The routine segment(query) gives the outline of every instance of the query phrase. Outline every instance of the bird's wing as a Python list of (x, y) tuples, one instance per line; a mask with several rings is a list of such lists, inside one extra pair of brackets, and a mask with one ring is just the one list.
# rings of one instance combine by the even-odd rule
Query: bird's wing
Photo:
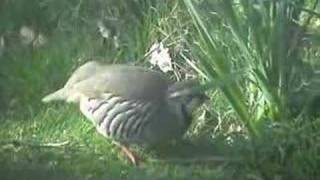
[(106, 66), (99, 72), (93, 75), (88, 78), (77, 83), (72, 86), (72, 90), (83, 94), (89, 97), (98, 97), (105, 93), (112, 93), (120, 96), (125, 98), (142, 100), (155, 101), (163, 99), (166, 94), (168, 87), (169, 82), (163, 75), (154, 71), (148, 70), (143, 68), (131, 66), (117, 65), (112, 65), (110, 66)]

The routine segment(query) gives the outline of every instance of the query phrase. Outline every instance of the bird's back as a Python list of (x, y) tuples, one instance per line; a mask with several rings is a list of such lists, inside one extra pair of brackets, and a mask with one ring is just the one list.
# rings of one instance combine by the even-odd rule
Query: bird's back
[(58, 90), (56, 94), (53, 93), (44, 98), (45, 103), (54, 100), (64, 100), (73, 99), (72, 97), (79, 94), (89, 97), (99, 97), (105, 93), (111, 93), (129, 99), (133, 99), (151, 101), (157, 101), (165, 96), (170, 82), (164, 75), (157, 72), (140, 67), (124, 65), (103, 65), (93, 61), (94, 62), (89, 62), (79, 67), (71, 76), (62, 89)]

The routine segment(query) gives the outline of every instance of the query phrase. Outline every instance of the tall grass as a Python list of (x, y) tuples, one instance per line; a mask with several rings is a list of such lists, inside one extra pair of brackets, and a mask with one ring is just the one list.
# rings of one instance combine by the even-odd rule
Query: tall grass
[[(317, 130), (319, 120), (314, 118), (313, 112), (316, 111), (319, 94), (318, 76), (311, 65), (312, 59), (306, 59), (306, 52), (312, 50), (313, 46), (305, 46), (310, 21), (313, 17), (312, 13), (301, 12), (305, 8), (309, 12), (317, 6), (318, 1), (306, 2), (297, 0), (265, 1), (229, 0), (196, 2), (189, 0), (185, 0), (185, 5), (192, 19), (197, 32), (192, 44), (193, 54), (199, 61), (199, 67), (204, 70), (208, 82), (216, 82), (221, 92), (226, 98), (241, 122), (246, 126), (248, 137), (253, 141), (249, 143), (241, 143), (234, 147), (238, 152), (245, 149), (246, 166), (255, 169), (254, 177), (261, 177), (268, 179), (277, 177), (302, 179), (306, 177), (313, 179), (317, 177), (317, 169), (320, 165), (314, 161), (310, 161), (317, 151), (310, 137), (319, 137)], [(242, 145), (246, 146), (239, 149)]]
[[(199, 47), (200, 51), (196, 52), (201, 65), (205, 70), (208, 75), (210, 81), (224, 81), (224, 85), (221, 86), (221, 90), (229, 101), (235, 111), (246, 126), (252, 136), (259, 135), (258, 123), (266, 120), (274, 122), (280, 121), (292, 117), (289, 98), (303, 84), (304, 68), (302, 40), (304, 36), (305, 27), (309, 23), (302, 20), (300, 15), (303, 3), (299, 1), (258, 1), (252, 2), (244, 0), (236, 1), (220, 1), (208, 2), (212, 8), (209, 13), (204, 13), (189, 0), (185, 0), (186, 6), (198, 31), (200, 42)], [(237, 76), (231, 83), (226, 81), (230, 75)]]

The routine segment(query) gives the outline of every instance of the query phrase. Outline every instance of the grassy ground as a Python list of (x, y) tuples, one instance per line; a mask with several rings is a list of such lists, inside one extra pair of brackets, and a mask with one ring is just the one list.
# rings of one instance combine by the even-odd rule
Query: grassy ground
[[(154, 176), (160, 178), (176, 177), (187, 178), (192, 174), (195, 177), (202, 177), (202, 167), (187, 165), (176, 165), (173, 163), (154, 162), (148, 159), (153, 156), (146, 156), (146, 163), (140, 167), (133, 167), (122, 155), (117, 148), (104, 138), (97, 134), (90, 124), (81, 116), (76, 113), (76, 109), (72, 109), (63, 107), (56, 107), (47, 110), (29, 118), (15, 119), (8, 119), (1, 125), (1, 137), (2, 141), (1, 152), (1, 179), (18, 179), (22, 178), (27, 179), (105, 179), (148, 179)], [(64, 145), (52, 146), (48, 143), (64, 143), (68, 143)], [(208, 174), (214, 174), (215, 172), (208, 169)]]
[[(57, 0), (37, 0), (33, 1), (21, 0), (13, 1), (5, 0), (0, 2), (0, 36), (5, 43), (0, 44), (0, 113), (0, 179), (214, 179), (318, 179), (320, 164), (319, 139), (320, 119), (315, 116), (282, 116), (274, 122), (268, 119), (279, 118), (273, 110), (278, 108), (271, 107), (269, 101), (255, 104), (258, 88), (244, 83), (244, 87), (239, 84), (239, 91), (246, 92), (242, 98), (250, 99), (245, 103), (252, 104), (248, 111), (260, 118), (255, 119), (253, 129), (258, 132), (259, 136), (254, 135), (244, 120), (246, 115), (240, 116), (227, 92), (235, 95), (236, 91), (222, 91), (207, 92), (213, 101), (207, 104), (197, 115), (187, 135), (188, 142), (160, 148), (156, 151), (136, 149), (143, 157), (145, 161), (141, 167), (133, 167), (110, 141), (97, 134), (90, 123), (79, 113), (77, 107), (61, 103), (46, 105), (41, 104), (41, 98), (61, 86), (74, 69), (89, 59), (95, 59), (109, 63), (126, 63), (150, 66), (143, 57), (149, 47), (158, 40), (162, 40), (170, 49), (170, 53), (174, 59), (182, 79), (190, 69), (190, 63), (186, 63), (186, 56), (205, 73), (210, 74), (197, 59), (210, 59), (210, 45), (204, 46), (198, 31), (195, 17), (182, 1), (136, 1), (114, 0), (107, 1)], [(238, 52), (239, 58), (248, 57), (227, 32), (218, 17), (211, 13), (203, 20), (217, 28), (208, 27), (223, 48), (213, 53), (225, 52), (227, 58), (234, 60)], [(40, 46), (22, 43), (19, 32), (23, 26), (29, 26), (36, 34), (43, 33), (47, 42)], [(107, 27), (118, 39), (117, 46), (111, 37), (104, 42), (97, 29), (97, 21), (104, 18)], [(295, 56), (312, 63), (312, 70), (316, 67), (319, 52), (317, 48), (313, 48)], [(204, 13), (210, 12), (212, 4), (200, 1), (194, 4)], [(231, 67), (237, 70), (247, 66), (247, 61), (236, 62), (230, 61)], [(202, 72), (192, 70), (200, 79), (204, 79)], [(207, 159), (200, 162), (194, 160), (190, 161), (190, 156), (199, 159)], [(264, 44), (266, 52), (274, 44)], [(300, 109), (298, 95), (294, 104)], [(263, 106), (263, 108), (257, 110), (253, 107)], [(218, 13), (222, 9), (215, 9)], [(163, 161), (169, 157), (170, 161)], [(220, 75), (215, 74), (218, 80)], [(281, 53), (277, 51), (279, 58)], [(206, 51), (205, 55), (200, 53)], [(173, 74), (168, 75), (173, 78)]]

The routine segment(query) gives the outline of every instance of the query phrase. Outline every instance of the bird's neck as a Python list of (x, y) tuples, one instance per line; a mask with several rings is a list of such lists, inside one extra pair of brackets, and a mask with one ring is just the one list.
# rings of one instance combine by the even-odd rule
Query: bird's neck
[(177, 119), (182, 126), (183, 127), (188, 128), (190, 126), (192, 118), (193, 117), (189, 114), (185, 105), (181, 103), (168, 103), (171, 105), (169, 105), (171, 110), (176, 111), (174, 112), (177, 116)]

